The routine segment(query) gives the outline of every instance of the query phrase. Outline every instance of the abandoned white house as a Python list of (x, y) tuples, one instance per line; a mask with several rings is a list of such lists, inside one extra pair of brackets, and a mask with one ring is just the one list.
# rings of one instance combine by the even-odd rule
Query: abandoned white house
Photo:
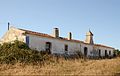
[(114, 53), (114, 48), (107, 46), (99, 44), (95, 44), (93, 40), (93, 35), (91, 31), (87, 32), (86, 35), (86, 40), (84, 41), (76, 40), (72, 39), (72, 34), (70, 31), (68, 34), (68, 38), (64, 38), (59, 36), (59, 30), (58, 28), (54, 28), (53, 30), (53, 34), (51, 35), (35, 32), (27, 30), (15, 28), (16, 27), (11, 27), (2, 38), (1, 41), (2, 43), (7, 42), (12, 42), (17, 39), (18, 40), (24, 42), (32, 49), (34, 49), (40, 51), (47, 51), (52, 54), (70, 54), (68, 55), (74, 54), (79, 51), (84, 55), (87, 56), (99, 56), (103, 57), (107, 55), (107, 56), (111, 56), (112, 57)]

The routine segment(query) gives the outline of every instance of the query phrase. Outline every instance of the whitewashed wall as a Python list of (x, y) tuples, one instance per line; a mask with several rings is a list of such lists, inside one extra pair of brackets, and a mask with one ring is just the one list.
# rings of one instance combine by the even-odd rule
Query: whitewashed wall
[(64, 54), (65, 52), (65, 50), (64, 45), (68, 45), (68, 54), (74, 54), (78, 51), (81, 51), (84, 55), (84, 47), (87, 47), (88, 49), (88, 55), (91, 55), (90, 52), (91, 51), (93, 50), (93, 46), (84, 44), (84, 43), (73, 42), (59, 39), (48, 38), (44, 37), (36, 36), (28, 34), (27, 36), (29, 36), (29, 41), (30, 39), (29, 43), (29, 47), (33, 49), (40, 50), (38, 51), (45, 50), (46, 42), (51, 42), (52, 43), (52, 47), (51, 52), (53, 53)]
[[(101, 52), (101, 56), (105, 56), (105, 50), (107, 50), (107, 53), (109, 56), (113, 56), (114, 52), (114, 49), (105, 47), (100, 46), (96, 46), (94, 47), (95, 51), (98, 51), (100, 48)], [(109, 55), (109, 51), (111, 51), (111, 55)]]
[(84, 55), (84, 49), (86, 46), (88, 50), (87, 55), (88, 56), (92, 56), (91, 52), (93, 51), (93, 45), (86, 44), (82, 43), (81, 46), (81, 51)]
[[(60, 39), (50, 38), (38, 36), (27, 34), (28, 37), (29, 35), (29, 46), (31, 49), (35, 49), (40, 51), (44, 51), (46, 46), (46, 42), (51, 42), (52, 44), (51, 53), (65, 54), (63, 53), (65, 53), (65, 49), (64, 46), (67, 45), (68, 45), (68, 54), (73, 54), (77, 52), (77, 51), (81, 51), (83, 55), (84, 53), (84, 47), (88, 47), (86, 48), (88, 49), (87, 56), (94, 56), (93, 52), (98, 51), (100, 48), (101, 52), (101, 56), (105, 56), (105, 50), (107, 50), (108, 55), (110, 50), (111, 51), (111, 55), (109, 56), (113, 56), (114, 49), (104, 47), (100, 46), (96, 46), (83, 43), (69, 41)], [(6, 34), (2, 37), (1, 41), (4, 42), (11, 42), (17, 39), (20, 41), (26, 42), (26, 36), (22, 34), (26, 32), (12, 27), (11, 29), (10, 27), (10, 30), (6, 32)]]
[(12, 27), (8, 30), (10, 31), (7, 31), (3, 37), (2, 36), (1, 41), (2, 43), (7, 42), (12, 42), (16, 40), (18, 40), (24, 42), (25, 42), (25, 36), (23, 35), (24, 31), (17, 29), (13, 27)]
[(40, 50), (38, 51), (45, 50), (46, 42), (51, 42), (52, 44), (51, 52), (53, 53), (57, 53), (64, 54), (65, 53), (64, 49), (64, 45), (67, 44), (68, 46), (68, 48), (69, 52), (67, 53), (73, 53), (77, 50), (81, 50), (78, 48), (80, 48), (80, 44), (78, 43), (71, 42), (67, 41), (64, 40), (63, 42), (63, 40), (50, 38), (43, 37), (31, 35), (28, 35), (29, 37), (30, 42), (29, 40), (29, 46), (33, 49)]
[(41, 50), (45, 50), (46, 42), (51, 42), (52, 44), (51, 52), (53, 53), (64, 54), (65, 52), (65, 50), (64, 45), (68, 45), (68, 54), (73, 54), (77, 52), (77, 51), (81, 51), (83, 55), (84, 53), (84, 48), (87, 47), (88, 49), (87, 56), (93, 56), (98, 56), (98, 53), (97, 52), (96, 55), (95, 54), (95, 53), (92, 52), (96, 52), (94, 51), (98, 52), (99, 48), (101, 51), (101, 56), (105, 56), (105, 50), (107, 50), (107, 54), (109, 54), (109, 51), (111, 51), (111, 55), (108, 56), (113, 56), (114, 49), (103, 47), (99, 46), (99, 47), (92, 45), (81, 43), (68, 41), (59, 39), (56, 39), (43, 37), (31, 35), (27, 35), (31, 38), (29, 38), (30, 40), (29, 44), (30, 48), (35, 49), (41, 51)]

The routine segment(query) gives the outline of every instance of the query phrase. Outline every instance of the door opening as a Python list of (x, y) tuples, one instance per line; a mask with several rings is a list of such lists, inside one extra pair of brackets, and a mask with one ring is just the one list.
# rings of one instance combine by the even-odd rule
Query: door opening
[(47, 54), (51, 54), (51, 49), (52, 45), (51, 42), (46, 42), (46, 51), (49, 53)]

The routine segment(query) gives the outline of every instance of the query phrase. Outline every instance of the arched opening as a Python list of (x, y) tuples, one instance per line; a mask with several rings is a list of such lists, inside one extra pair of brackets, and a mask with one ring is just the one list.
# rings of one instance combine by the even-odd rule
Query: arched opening
[(86, 47), (84, 47), (84, 55), (87, 56), (88, 48)]
[(107, 50), (105, 50), (105, 57), (107, 57)]

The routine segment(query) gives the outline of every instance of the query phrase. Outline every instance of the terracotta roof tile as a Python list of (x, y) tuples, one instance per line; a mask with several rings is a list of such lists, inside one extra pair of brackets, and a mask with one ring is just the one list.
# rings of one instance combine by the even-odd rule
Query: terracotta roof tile
[(52, 38), (56, 39), (69, 41), (81, 43), (85, 43), (83, 41), (71, 39), (72, 40), (68, 40), (68, 38), (61, 37), (57, 38), (56, 38), (50, 35), (42, 33), (32, 31), (28, 30), (21, 29), (19, 30), (25, 31), (25, 34), (29, 34), (39, 36), (50, 38)]
[[(68, 41), (81, 43), (89, 45), (90, 44), (83, 42), (85, 41), (76, 40), (74, 39), (68, 40), (68, 38), (61, 37), (57, 38), (54, 37), (50, 35), (42, 33), (31, 31), (30, 30), (18, 29), (21, 30), (25, 31), (25, 34), (29, 34), (39, 36), (50, 38), (59, 39), (60, 40), (64, 40)], [(107, 46), (99, 44), (94, 44), (94, 46), (99, 46), (109, 48), (114, 49), (114, 48)]]
[(115, 49), (115, 48), (107, 46), (100, 44), (94, 44), (94, 46), (99, 46), (108, 48)]

